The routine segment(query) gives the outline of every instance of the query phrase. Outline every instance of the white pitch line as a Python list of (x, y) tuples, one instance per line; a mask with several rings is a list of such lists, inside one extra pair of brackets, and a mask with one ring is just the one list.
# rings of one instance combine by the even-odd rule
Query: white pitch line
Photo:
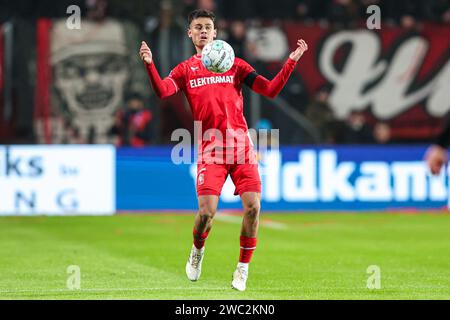
[(283, 230), (287, 229), (288, 228), (286, 224), (278, 222), (273, 221), (269, 221), (262, 219), (261, 224), (266, 227), (274, 229)]
[[(190, 289), (185, 287), (167, 287), (163, 288), (102, 288), (94, 289), (96, 288), (88, 289), (60, 289), (38, 290), (27, 289), (19, 290), (0, 290), (0, 294), (28, 293), (34, 293), (38, 294), (47, 293), (71, 293), (94, 292), (100, 292), (123, 291), (158, 291), (177, 290), (175, 291)], [(196, 290), (215, 291), (223, 291), (223, 288), (215, 288), (217, 289), (209, 288), (195, 288)]]
[[(221, 213), (218, 212), (214, 218), (215, 219), (220, 221), (232, 223), (237, 224), (241, 224), (242, 222), (242, 217), (233, 215), (229, 215)], [(260, 219), (260, 225), (261, 225), (265, 227), (273, 229), (282, 230), (287, 229), (287, 225), (283, 223), (265, 220), (264, 219)]]
[[(172, 290), (177, 291), (191, 289), (184, 287), (167, 287), (163, 288), (109, 288), (87, 289), (72, 290), (68, 289), (60, 289), (38, 290), (27, 289), (19, 290), (0, 290), (0, 294), (9, 294), (32, 293), (36, 294), (57, 293), (77, 293), (100, 292), (112, 292), (123, 291), (127, 292), (138, 291), (170, 291)], [(296, 290), (300, 290), (302, 294), (315, 294), (316, 296), (326, 290), (339, 290), (355, 292), (355, 290), (361, 291), (373, 291), (364, 287), (358, 286), (356, 287), (340, 286), (331, 287), (327, 286), (319, 286), (314, 288), (309, 287), (301, 288), (279, 288), (275, 287), (260, 289), (257, 290), (261, 293), (283, 291), (290, 291), (291, 294), (297, 294)], [(399, 285), (377, 290), (381, 292), (385, 289), (398, 290), (407, 288), (414, 289), (448, 289), (447, 285)], [(217, 291), (224, 292), (224, 288), (195, 288), (195, 290), (212, 291)], [(319, 294), (315, 292), (319, 290)]]
[(237, 224), (241, 224), (242, 222), (242, 218), (237, 216), (230, 215), (224, 214), (218, 212), (213, 219), (225, 222), (233, 223)]

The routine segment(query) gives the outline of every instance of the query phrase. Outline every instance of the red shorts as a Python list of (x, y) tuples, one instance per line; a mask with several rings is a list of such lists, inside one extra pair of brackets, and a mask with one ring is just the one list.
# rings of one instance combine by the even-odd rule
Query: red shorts
[(240, 195), (245, 192), (256, 192), (261, 193), (261, 182), (258, 170), (258, 165), (249, 163), (239, 164), (211, 164), (199, 163), (197, 166), (197, 192), (198, 196), (205, 195), (215, 195), (219, 196), (229, 173), (235, 186), (235, 195)]

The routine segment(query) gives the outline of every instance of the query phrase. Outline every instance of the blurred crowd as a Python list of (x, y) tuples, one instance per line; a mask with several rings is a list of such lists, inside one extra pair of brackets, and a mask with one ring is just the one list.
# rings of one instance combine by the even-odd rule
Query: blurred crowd
[[(450, 1), (446, 0), (315, 0), (285, 0), (279, 1), (275, 4), (272, 0), (170, 0), (176, 14), (184, 15), (192, 9), (199, 7), (215, 11), (220, 17), (228, 20), (245, 19), (275, 19), (305, 21), (311, 20), (316, 21), (344, 23), (365, 19), (367, 7), (374, 4), (380, 6), (383, 20), (394, 23), (401, 24), (407, 21), (430, 21), (444, 23), (450, 23)], [(15, 16), (19, 16), (27, 19), (41, 17), (59, 17), (69, 5), (79, 5), (84, 13), (96, 0), (38, 0), (34, 1), (24, 0), (0, 0), (0, 22)], [(149, 14), (157, 17), (165, 0), (135, 0), (129, 1), (109, 0), (108, 14), (117, 18), (128, 19), (141, 23), (147, 19)]]
[(366, 8), (371, 5), (378, 5), (381, 10), (383, 19), (392, 23), (402, 24), (407, 20), (421, 21), (425, 20), (446, 23), (450, 23), (450, 3), (446, 0), (431, 0), (427, 1), (417, 0), (285, 0), (277, 2), (276, 6), (270, 4), (274, 2), (270, 0), (224, 0), (217, 3), (223, 7), (221, 11), (226, 19), (232, 19), (257, 18), (268, 19), (288, 19), (306, 21), (310, 20), (321, 21), (328, 23), (337, 23), (348, 24), (363, 19), (367, 18)]
[[(254, 43), (248, 39), (247, 27), (268, 20), (289, 20), (306, 23), (313, 22), (340, 27), (352, 27), (367, 18), (366, 8), (373, 4), (380, 6), (384, 23), (410, 28), (424, 21), (446, 24), (450, 24), (450, 0), (284, 0), (274, 4), (273, 0), (140, 0), (129, 1), (109, 0), (66, 0), (56, 1), (0, 0), (0, 23), (17, 20), (33, 21), (43, 17), (55, 19), (67, 16), (66, 9), (69, 5), (79, 5), (84, 19), (99, 25), (109, 17), (124, 22), (136, 29), (139, 36), (131, 40), (138, 43), (140, 39), (147, 39), (152, 45), (161, 74), (167, 74), (173, 66), (193, 54), (192, 44), (185, 35), (187, 13), (199, 7), (217, 12), (220, 37), (231, 44), (237, 56), (247, 58), (259, 73), (269, 77), (279, 70), (280, 64), (269, 66), (254, 58)], [(273, 111), (273, 107), (264, 109), (257, 122), (247, 121), (255, 127), (278, 128), (282, 125), (287, 134), (279, 136), (282, 143), (360, 144), (397, 142), (392, 139), (389, 123), (377, 121), (366, 112), (354, 111), (345, 119), (337, 120), (329, 103), (329, 90), (325, 88), (309, 96), (301, 80), (292, 76), (283, 94), (283, 100), (295, 107), (299, 114), (315, 128), (314, 138), (285, 116)], [(170, 143), (170, 132), (179, 127), (192, 128), (192, 119), (186, 101), (177, 96), (162, 102), (137, 87), (130, 86), (120, 106), (114, 113), (104, 130), (107, 141), (119, 146), (142, 146), (152, 144)], [(70, 132), (76, 132), (78, 143), (95, 143), (100, 141), (89, 138), (80, 138), (79, 130), (66, 119), (63, 126), (68, 127)], [(135, 81), (148, 89), (145, 75)], [(245, 104), (249, 104), (248, 91), (245, 95)], [(70, 69), (64, 69), (61, 74), (70, 74)], [(107, 69), (119, 68), (118, 64)], [(251, 117), (246, 109), (246, 117)]]

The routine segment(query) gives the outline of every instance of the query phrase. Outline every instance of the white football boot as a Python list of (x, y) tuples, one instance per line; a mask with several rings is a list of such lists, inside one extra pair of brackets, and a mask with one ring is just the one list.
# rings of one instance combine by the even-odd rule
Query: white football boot
[(201, 272), (202, 262), (204, 255), (205, 247), (201, 248), (203, 249), (197, 249), (193, 244), (189, 258), (186, 265), (186, 272), (188, 279), (192, 281), (196, 281), (200, 278)]
[(237, 290), (240, 291), (245, 291), (246, 289), (246, 283), (248, 276), (248, 264), (246, 263), (238, 263), (237, 267), (233, 274), (232, 285), (231, 283), (232, 288)]

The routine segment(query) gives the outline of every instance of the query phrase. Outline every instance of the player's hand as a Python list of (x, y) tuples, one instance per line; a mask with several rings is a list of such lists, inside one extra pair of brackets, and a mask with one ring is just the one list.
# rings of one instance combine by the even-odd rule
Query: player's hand
[(298, 47), (297, 48), (297, 49), (290, 54), (289, 57), (293, 60), (297, 62), (303, 54), (304, 52), (308, 50), (308, 47), (306, 43), (303, 39), (299, 39), (297, 42)]
[(443, 165), (448, 162), (448, 157), (447, 150), (437, 145), (432, 145), (427, 151), (425, 155), (425, 160), (432, 174), (435, 175), (439, 174), (440, 171)]
[(150, 64), (152, 63), (152, 53), (145, 41), (142, 41), (141, 44), (140, 51), (139, 49), (139, 54), (141, 58), (145, 63)]

